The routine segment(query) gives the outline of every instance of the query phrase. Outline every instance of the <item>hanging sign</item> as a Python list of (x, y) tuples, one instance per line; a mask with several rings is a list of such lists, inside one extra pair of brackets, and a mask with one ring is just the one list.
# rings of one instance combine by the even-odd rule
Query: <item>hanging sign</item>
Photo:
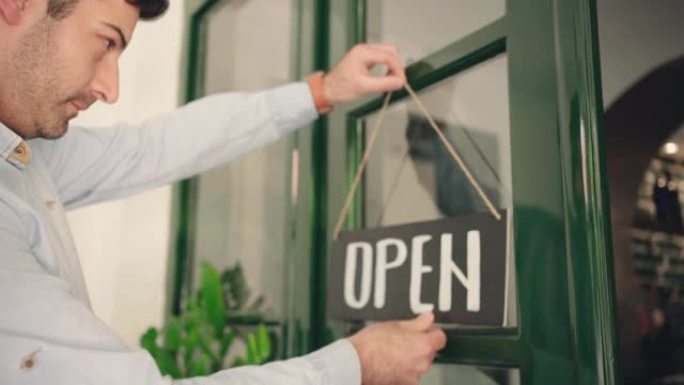
[(489, 213), (381, 228), (339, 233), (339, 238), (332, 243), (328, 269), (327, 307), (330, 318), (349, 320), (381, 320), (406, 319), (427, 311), (434, 311), (437, 322), (484, 326), (503, 326), (506, 283), (506, 211), (500, 211), (501, 216), (498, 220)]

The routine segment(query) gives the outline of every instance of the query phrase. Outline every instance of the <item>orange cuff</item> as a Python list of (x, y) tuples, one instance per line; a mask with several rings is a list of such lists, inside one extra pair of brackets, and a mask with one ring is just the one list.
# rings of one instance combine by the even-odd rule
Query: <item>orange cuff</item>
[(307, 82), (313, 98), (315, 106), (319, 114), (322, 115), (329, 113), (333, 108), (329, 101), (325, 97), (323, 90), (323, 84), (324, 72), (320, 71), (311, 75), (307, 78)]

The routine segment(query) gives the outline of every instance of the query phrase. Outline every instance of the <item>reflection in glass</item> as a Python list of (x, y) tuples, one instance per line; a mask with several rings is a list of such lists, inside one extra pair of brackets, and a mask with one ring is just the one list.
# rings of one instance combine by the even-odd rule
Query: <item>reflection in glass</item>
[(435, 364), (425, 376), (421, 380), (421, 385), (463, 384), (474, 385), (520, 385), (519, 369), (495, 368), (488, 368), (462, 365), (442, 364)]
[(367, 41), (372, 42), (382, 42), (396, 45), (407, 64), (416, 61), (481, 28), (505, 15), (505, 0), (455, 0), (451, 1), (429, 0), (416, 1), (410, 0), (374, 0), (365, 2), (367, 15), (366, 19)]
[[(487, 212), (485, 205), (429, 124), (409, 99), (392, 105), (386, 114), (365, 174), (364, 227), (372, 228), (461, 216), (474, 213)], [(489, 197), (499, 209), (508, 209), (510, 235), (511, 213), (511, 172), (508, 100), (507, 57), (502, 54), (423, 91), (418, 95)], [(515, 292), (511, 244), (509, 235), (508, 256), (508, 293), (507, 326), (515, 325)], [(359, 135), (369, 135), (378, 113), (360, 120)]]
[[(401, 102), (394, 104), (387, 112), (375, 147), (369, 161), (366, 178), (365, 227), (376, 227), (465, 215), (486, 210), (484, 204), (427, 121), (408, 98)], [(439, 83), (420, 93), (419, 96), (450, 142), (459, 153), (479, 183), (498, 208), (509, 208), (511, 185), (510, 148), (506, 55), (501, 55), (454, 77)], [(362, 121), (360, 128), (373, 127), (377, 113)]]
[[(292, 35), (293, 1), (249, 0), (251, 1), (227, 1), (210, 16), (206, 28), (207, 32), (206, 63), (204, 78), (205, 94), (229, 91), (256, 91), (282, 84), (290, 80), (290, 53), (292, 45)], [(269, 15), (268, 22), (264, 23), (264, 15)]]
[(684, 144), (684, 129), (680, 129), (671, 139), (664, 144), (658, 156), (652, 160), (643, 177), (639, 190), (631, 244), (633, 273), (640, 288), (639, 294), (628, 313), (638, 320), (639, 346), (645, 380), (649, 383), (681, 383), (684, 375), (684, 234), (682, 208), (684, 201), (684, 156), (680, 150)]
[[(259, 317), (280, 320), (283, 315), (286, 227), (286, 211), (289, 204), (289, 146), (286, 138), (265, 148), (253, 152), (221, 168), (202, 174), (199, 179), (195, 251), (196, 265), (206, 260), (222, 271), (239, 263), (244, 273), (245, 281), (252, 291), (246, 307), (256, 302), (263, 295), (263, 301), (256, 311), (241, 309), (247, 313), (255, 313)], [(207, 24), (207, 54), (204, 78), (204, 90), (207, 94), (229, 91), (255, 91), (282, 84), (290, 77), (291, 22), (293, 5), (287, 1), (252, 0), (226, 2), (211, 15)], [(267, 23), (263, 23), (264, 14), (272, 15)]]

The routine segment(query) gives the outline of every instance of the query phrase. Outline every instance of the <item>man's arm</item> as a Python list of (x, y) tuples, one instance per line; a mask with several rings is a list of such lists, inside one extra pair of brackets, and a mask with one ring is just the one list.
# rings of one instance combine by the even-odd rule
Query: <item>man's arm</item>
[[(145, 350), (130, 351), (109, 328), (69, 292), (69, 287), (62, 279), (47, 273), (40, 265), (32, 254), (21, 217), (0, 196), (0, 306), (0, 341), (0, 383), (9, 385), (18, 384), (116, 384), (145, 385), (172, 384), (169, 378), (161, 376), (155, 362)], [(260, 367), (247, 367), (218, 373), (212, 376), (189, 379), (175, 382), (180, 385), (212, 385), (217, 384), (256, 385), (349, 385), (360, 384), (360, 367), (355, 349), (348, 340), (343, 340), (305, 357), (275, 363)]]
[[(188, 177), (228, 161), (280, 137), (314, 120), (317, 115), (316, 106), (322, 99), (328, 107), (350, 102), (370, 93), (387, 92), (401, 88), (405, 82), (404, 72), (399, 55), (394, 47), (380, 44), (362, 44), (353, 48), (320, 80), (319, 87), (310, 88), (304, 83), (297, 83), (267, 91), (248, 94), (226, 94), (211, 96), (190, 104), (176, 111), (134, 126), (121, 125), (95, 130), (90, 130), (74, 127), (62, 138), (54, 141), (39, 139), (31, 143), (44, 158), (56, 184), (61, 198), (68, 209), (87, 204), (129, 195), (142, 190)], [(379, 64), (385, 65), (390, 69), (385, 76), (371, 76), (370, 69)], [(316, 104), (311, 91), (315, 91)]]
[(152, 357), (145, 350), (130, 351), (107, 326), (103, 323), (80, 301), (75, 298), (62, 278), (47, 273), (32, 254), (23, 218), (9, 203), (11, 195), (0, 194), (0, 308), (5, 310), (0, 312), (0, 383), (10, 385), (75, 384), (183, 385), (360, 385), (362, 378), (365, 385), (415, 385), (422, 374), (428, 370), (435, 354), (445, 343), (444, 333), (432, 325), (433, 317), (429, 313), (411, 321), (378, 323), (370, 326), (348, 339), (341, 340), (307, 356), (273, 363), (259, 367), (246, 367), (222, 371), (210, 376), (174, 381), (161, 375)]
[(43, 156), (66, 208), (72, 208), (96, 202), (130, 195), (139, 191), (185, 178), (231, 160), (279, 138), (312, 121), (317, 115), (308, 86), (304, 83), (297, 83), (262, 92), (219, 94), (189, 104), (173, 112), (151, 119), (140, 125), (118, 125), (97, 129), (72, 128), (63, 138), (56, 140), (35, 140), (30, 144)]
[(112, 385), (272, 385), (360, 385), (360, 371), (354, 348), (347, 340), (341, 340), (307, 356), (268, 364), (260, 367), (243, 367), (221, 371), (209, 376), (175, 380), (161, 375), (152, 357), (145, 351), (114, 351), (100, 350), (81, 347), (77, 348), (53, 344), (24, 337), (11, 336), (0, 332), (0, 364), (4, 368), (0, 372), (0, 380), (6, 385), (40, 385), (45, 384), (64, 385), (91, 384)]

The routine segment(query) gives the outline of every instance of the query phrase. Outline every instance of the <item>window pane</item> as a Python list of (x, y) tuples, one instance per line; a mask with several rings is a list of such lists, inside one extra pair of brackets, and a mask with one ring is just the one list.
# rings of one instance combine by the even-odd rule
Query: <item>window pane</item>
[[(207, 26), (207, 37), (205, 83), (205, 94), (229, 91), (251, 91), (260, 90), (285, 83), (290, 79), (291, 70), (289, 65), (291, 61), (293, 3), (288, 1), (249, 0), (251, 1), (229, 1), (210, 16)], [(264, 15), (269, 15), (268, 22), (264, 23)]]
[[(265, 148), (253, 152), (221, 168), (205, 173), (199, 177), (197, 232), (195, 242), (195, 257), (198, 264), (206, 260), (222, 271), (239, 263), (251, 293), (244, 307), (248, 307), (263, 296), (263, 303), (255, 313), (271, 319), (282, 320), (283, 311), (286, 230), (286, 211), (289, 205), (289, 169), (290, 147), (286, 138)], [(207, 94), (228, 91), (253, 91), (275, 86), (284, 83), (290, 75), (290, 60), (292, 4), (287, 1), (252, 0), (247, 2), (228, 2), (210, 16), (207, 25), (207, 55), (204, 87)], [(264, 14), (271, 15), (268, 23), (263, 23)], [(199, 269), (195, 268), (195, 282), (197, 284)]]
[[(401, 102), (393, 104), (386, 114), (367, 167), (365, 182), (364, 220), (366, 228), (380, 227), (462, 216), (474, 213), (488, 212), (487, 208), (427, 121), (409, 98)], [(515, 325), (515, 294), (511, 238), (511, 166), (508, 98), (507, 56), (502, 54), (420, 92), (419, 97), (452, 145), (461, 156), (474, 177), (497, 208), (508, 210), (508, 297), (507, 326)], [(360, 120), (359, 134), (370, 136), (379, 112)]]
[(367, 19), (367, 40), (371, 42), (379, 42), (395, 44), (404, 58), (409, 62), (415, 61), (481, 28), (505, 15), (505, 0), (455, 0), (451, 1), (433, 0), (416, 1), (412, 0), (374, 0), (366, 2)]

